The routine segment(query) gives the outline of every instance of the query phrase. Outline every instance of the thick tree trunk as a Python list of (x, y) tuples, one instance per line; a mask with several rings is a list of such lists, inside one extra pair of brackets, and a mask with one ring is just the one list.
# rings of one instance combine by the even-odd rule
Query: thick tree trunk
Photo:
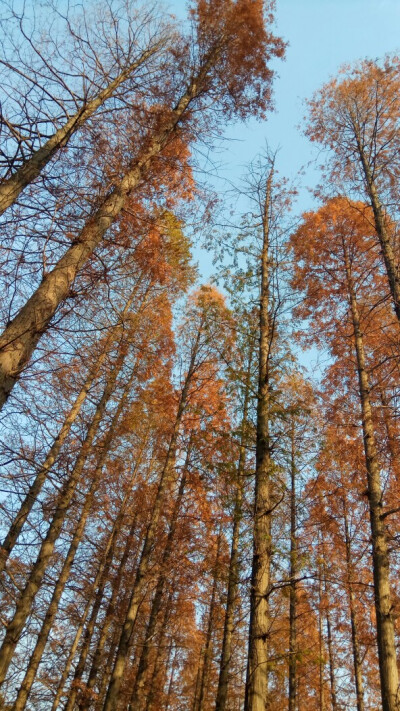
[(297, 711), (297, 585), (298, 565), (297, 542), (296, 489), (296, 476), (297, 472), (296, 463), (295, 430), (294, 415), (292, 415), (290, 438), (291, 445), (290, 464), (291, 487), (290, 492), (290, 574), (289, 607), (289, 686), (288, 707), (289, 711)]
[(177, 524), (187, 481), (187, 473), (189, 465), (190, 453), (190, 446), (189, 444), (178, 493), (175, 502), (169, 526), (169, 530), (160, 565), (160, 571), (154, 596), (151, 605), (151, 609), (141, 654), (129, 711), (140, 711), (142, 707), (145, 694), (145, 685), (149, 667), (153, 638), (155, 633), (158, 616), (161, 609), (165, 586), (170, 572), (169, 565), (174, 547)]
[(232, 652), (232, 643), (234, 627), (234, 619), (237, 602), (237, 597), (239, 578), (239, 549), (240, 527), (242, 516), (242, 510), (244, 477), (246, 458), (246, 432), (249, 400), (253, 344), (251, 342), (249, 351), (248, 366), (246, 377), (244, 396), (240, 447), (239, 458), (236, 476), (236, 493), (233, 517), (233, 524), (228, 579), (228, 585), (223, 637), (215, 711), (225, 711), (227, 701), (230, 665)]
[(8, 326), (0, 337), (0, 409), (4, 404), (21, 372), (25, 367), (41, 337), (46, 331), (59, 305), (67, 298), (71, 286), (80, 270), (100, 243), (107, 231), (121, 212), (129, 195), (139, 184), (147, 172), (154, 158), (164, 149), (193, 100), (202, 93), (203, 85), (210, 67), (221, 49), (217, 45), (197, 74), (191, 81), (174, 108), (167, 115), (161, 126), (148, 141), (147, 146), (139, 156), (133, 160), (127, 172), (104, 199), (100, 206), (88, 220), (81, 232), (55, 266), (43, 279), (40, 285)]
[(108, 402), (114, 389), (117, 378), (123, 363), (123, 356), (121, 356), (110, 374), (102, 396), (97, 406), (73, 470), (65, 484), (58, 498), (55, 512), (46, 536), (42, 544), (36, 561), (31, 571), (26, 585), (17, 602), (14, 615), (8, 626), (0, 651), (0, 683), (3, 683), (26, 621), (31, 611), (34, 599), (41, 585), (47, 567), (54, 550), (55, 544), (59, 536), (69, 508), (96, 435)]
[(20, 533), (59, 453), (70, 432), (71, 428), (79, 414), (91, 387), (96, 379), (107, 356), (111, 345), (122, 330), (124, 320), (132, 304), (136, 290), (135, 288), (128, 300), (117, 322), (111, 329), (102, 347), (102, 351), (90, 369), (85, 381), (66, 417), (63, 424), (35, 478), (12, 523), (2, 545), (0, 553), (0, 574), (4, 570), (9, 557), (16, 543)]
[(270, 346), (269, 297), (269, 215), (271, 207), (271, 196), (273, 172), (271, 167), (265, 198), (263, 221), (263, 244), (261, 258), (259, 370), (256, 436), (256, 461), (255, 484), (253, 557), (251, 587), (249, 643), (249, 651), (245, 706), (245, 711), (266, 711), (268, 702), (268, 650), (269, 621), (268, 595), (270, 586), (271, 530), (270, 517), (271, 510), (270, 497), (270, 482), (271, 464), (269, 426), (269, 368)]
[(345, 263), (347, 275), (349, 302), (353, 325), (359, 384), (364, 445), (368, 485), (368, 494), (371, 528), (375, 605), (377, 622), (377, 635), (383, 711), (398, 711), (400, 707), (398, 673), (389, 574), (389, 561), (387, 537), (382, 513), (383, 509), (380, 467), (375, 437), (371, 404), (369, 380), (366, 365), (363, 336), (360, 324), (356, 295), (352, 277), (350, 260), (344, 248)]
[(104, 89), (93, 98), (82, 105), (80, 109), (59, 129), (48, 139), (42, 147), (35, 151), (11, 177), (1, 183), (0, 188), (0, 215), (15, 202), (22, 191), (39, 176), (42, 171), (56, 153), (62, 148), (66, 146), (71, 137), (98, 110), (137, 69), (162, 48), (164, 42), (161, 40), (152, 47), (146, 50), (133, 62), (129, 65)]
[(127, 660), (130, 640), (136, 620), (144, 586), (146, 582), (152, 553), (165, 496), (173, 478), (176, 453), (179, 431), (187, 400), (191, 381), (196, 367), (195, 363), (201, 332), (199, 328), (196, 341), (193, 347), (188, 371), (181, 394), (166, 459), (160, 478), (149, 525), (146, 534), (136, 575), (131, 594), (128, 610), (122, 631), (112, 675), (105, 700), (104, 711), (115, 711), (117, 706), (123, 677)]

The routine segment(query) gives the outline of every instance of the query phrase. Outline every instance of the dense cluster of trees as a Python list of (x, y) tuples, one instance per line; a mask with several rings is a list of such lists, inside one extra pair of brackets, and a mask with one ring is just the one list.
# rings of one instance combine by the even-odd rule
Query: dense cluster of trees
[[(186, 26), (157, 8), (131, 0), (110, 0), (71, 7), (47, 1), (34, 8), (9, 0), (2, 7), (0, 195), (1, 230), (0, 441), (1, 518), (0, 581), (0, 706), (6, 711), (182, 711), (345, 711), (400, 711), (398, 665), (400, 478), (399, 406), (400, 306), (399, 238), (400, 62), (396, 56), (348, 67), (310, 100), (306, 133), (325, 150), (326, 160), (316, 206), (294, 224), (291, 209), (295, 193), (278, 174), (275, 155), (267, 149), (250, 167), (240, 190), (244, 210), (223, 232), (213, 224), (212, 202), (197, 180), (196, 149), (220, 134), (227, 121), (263, 117), (272, 105), (273, 61), (283, 56), (286, 44), (274, 33), (274, 3), (257, 0), (192, 0)], [(192, 259), (192, 241), (205, 236), (185, 225), (196, 214), (207, 225), (218, 268), (214, 284), (202, 284)], [(310, 347), (327, 355), (318, 380), (298, 364), (299, 351)]]

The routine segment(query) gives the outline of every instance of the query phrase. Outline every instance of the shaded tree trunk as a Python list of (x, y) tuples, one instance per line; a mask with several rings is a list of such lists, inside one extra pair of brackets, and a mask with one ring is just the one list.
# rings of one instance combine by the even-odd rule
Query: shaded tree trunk
[(296, 711), (297, 707), (297, 585), (298, 565), (297, 542), (296, 497), (296, 476), (297, 472), (296, 463), (295, 436), (294, 415), (292, 415), (290, 434), (290, 443), (291, 447), (290, 458), (290, 474), (291, 478), (290, 501), (290, 578), (289, 601), (289, 688), (288, 707), (289, 711)]
[(365, 711), (363, 679), (357, 622), (355, 606), (355, 601), (353, 585), (353, 567), (351, 545), (350, 534), (348, 522), (347, 507), (345, 496), (343, 496), (343, 510), (346, 554), (347, 585), (349, 601), (351, 629), (352, 646), (357, 704), (357, 711)]
[(218, 535), (216, 555), (213, 573), (213, 582), (210, 601), (206, 635), (204, 646), (203, 661), (200, 678), (198, 697), (198, 701), (196, 711), (203, 711), (206, 703), (208, 688), (208, 684), (212, 655), (213, 630), (215, 615), (215, 607), (218, 581), (219, 577), (219, 565), (222, 537), (221, 530)]
[(362, 142), (361, 128), (354, 113), (350, 111), (351, 120), (353, 124), (354, 134), (356, 141), (366, 189), (374, 215), (375, 227), (379, 241), (386, 270), (390, 292), (392, 297), (395, 312), (398, 320), (400, 321), (400, 278), (398, 266), (391, 240), (390, 235), (375, 180), (370, 167), (367, 155)]

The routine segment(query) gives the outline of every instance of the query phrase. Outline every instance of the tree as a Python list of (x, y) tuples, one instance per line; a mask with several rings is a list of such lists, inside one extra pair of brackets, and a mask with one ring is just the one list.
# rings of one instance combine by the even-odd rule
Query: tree
[[(371, 396), (371, 368), (368, 353), (368, 333), (377, 320), (377, 304), (381, 305), (380, 313), (381, 327), (386, 321), (389, 330), (392, 324), (385, 302), (382, 298), (382, 275), (374, 268), (377, 257), (367, 206), (360, 203), (351, 205), (345, 197), (328, 201), (317, 213), (308, 213), (304, 218), (303, 224), (291, 238), (297, 265), (295, 281), (298, 285), (302, 281), (305, 292), (305, 312), (310, 314), (310, 305), (318, 303), (318, 309), (312, 314), (316, 322), (323, 327), (334, 354), (338, 353), (338, 339), (350, 340), (356, 360), (355, 369), (358, 379), (358, 390), (362, 422), (371, 531), (377, 634), (383, 710), (392, 711), (398, 708), (398, 677), (389, 573), (388, 543), (383, 511), (383, 496), (372, 401)], [(333, 313), (333, 303), (344, 308), (344, 328), (340, 328), (338, 307)]]
[[(90, 216), (80, 233), (74, 237), (73, 242), (4, 331), (0, 339), (1, 391), (0, 406), (4, 404), (21, 371), (26, 365), (40, 338), (47, 329), (60, 304), (65, 300), (76, 277), (125, 206), (130, 196), (145, 178), (155, 159), (171, 146), (171, 142), (183, 138), (186, 145), (201, 127), (190, 123), (194, 109), (201, 110), (202, 124), (206, 124), (206, 110), (207, 96), (215, 99), (225, 117), (236, 116), (259, 115), (269, 107), (272, 73), (268, 66), (269, 59), (274, 56), (282, 56), (284, 49), (282, 42), (269, 33), (267, 27), (272, 15), (267, 15), (265, 22), (263, 3), (259, 1), (239, 0), (235, 3), (220, 0), (216, 9), (215, 5), (202, 0), (192, 10), (194, 45), (184, 40), (178, 44), (179, 50), (178, 58), (172, 56), (174, 82), (160, 102), (158, 112), (154, 112), (151, 127), (139, 150), (133, 154), (122, 177), (114, 182), (113, 186)], [(177, 77), (176, 66), (181, 70)], [(187, 65), (191, 71), (187, 77)]]
[(324, 86), (309, 103), (310, 119), (307, 134), (313, 140), (332, 150), (331, 175), (335, 182), (339, 181), (342, 190), (342, 185), (356, 191), (356, 198), (362, 197), (368, 201), (372, 209), (371, 217), (381, 249), (395, 312), (400, 322), (400, 281), (398, 273), (398, 256), (394, 236), (394, 226), (392, 213), (398, 200), (398, 183), (400, 174), (399, 153), (400, 102), (399, 98), (400, 80), (400, 60), (396, 57), (386, 57), (382, 62), (365, 60), (354, 66), (343, 70), (339, 82), (336, 78)]

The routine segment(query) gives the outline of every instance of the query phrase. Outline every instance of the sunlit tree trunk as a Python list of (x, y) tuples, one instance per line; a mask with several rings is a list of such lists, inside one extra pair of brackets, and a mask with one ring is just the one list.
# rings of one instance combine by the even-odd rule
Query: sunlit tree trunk
[(399, 685), (389, 574), (389, 560), (387, 539), (383, 515), (382, 489), (380, 478), (380, 466), (376, 444), (370, 396), (370, 386), (366, 366), (363, 335), (361, 328), (357, 300), (352, 276), (350, 259), (344, 246), (344, 252), (350, 310), (353, 324), (362, 416), (362, 423), (368, 486), (368, 497), (370, 514), (375, 602), (377, 625), (377, 634), (382, 701), (383, 711), (398, 711), (399, 706), (398, 683)]
[(118, 181), (86, 223), (82, 230), (52, 270), (46, 274), (39, 286), (0, 336), (0, 409), (4, 404), (21, 372), (26, 366), (41, 337), (46, 331), (60, 304), (67, 298), (71, 286), (79, 272), (101, 242), (104, 236), (124, 207), (129, 195), (139, 184), (145, 176), (155, 157), (160, 154), (172, 137), (191, 104), (203, 91), (209, 70), (218, 59), (222, 47), (217, 43), (205, 59), (196, 76), (192, 76), (187, 87), (171, 111), (166, 111), (165, 119), (147, 142), (144, 151), (133, 160), (124, 176)]

